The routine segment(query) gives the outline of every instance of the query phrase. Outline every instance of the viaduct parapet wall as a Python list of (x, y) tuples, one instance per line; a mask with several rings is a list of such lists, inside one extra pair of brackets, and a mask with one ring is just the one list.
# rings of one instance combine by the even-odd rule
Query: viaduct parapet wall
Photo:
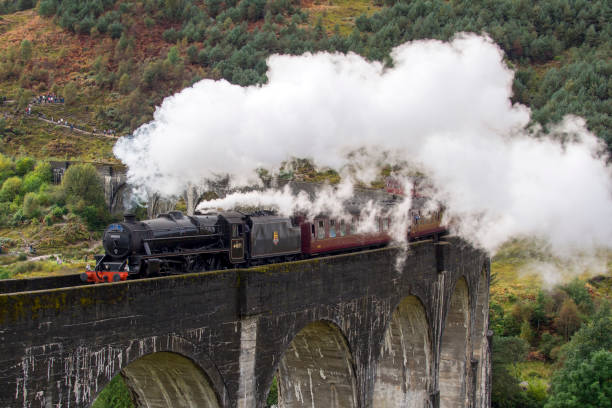
[(487, 339), (488, 313), (489, 261), (485, 254), (455, 237), (437, 243), (426, 241), (411, 245), (401, 269), (395, 265), (401, 250), (390, 248), (240, 270), (229, 270), (105, 284), (0, 295), (0, 407), (89, 407), (106, 384), (118, 373), (124, 377), (138, 407), (264, 407), (274, 376), (278, 381), (280, 407), (490, 407), (490, 353)]

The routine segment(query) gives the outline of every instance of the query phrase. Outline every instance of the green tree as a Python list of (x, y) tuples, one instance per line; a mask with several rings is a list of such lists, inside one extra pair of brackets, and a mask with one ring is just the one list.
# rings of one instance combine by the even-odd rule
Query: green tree
[(563, 338), (557, 335), (553, 335), (549, 333), (543, 333), (541, 337), (539, 345), (539, 349), (546, 358), (550, 360), (555, 360), (561, 345), (564, 343)]
[(101, 228), (108, 223), (109, 218), (109, 214), (104, 201), (104, 193), (101, 179), (99, 177), (95, 168), (90, 164), (77, 164), (69, 167), (64, 176), (62, 181), (62, 185), (68, 206), (73, 212), (81, 217), (87, 224), (90, 229), (97, 229)]
[(567, 341), (574, 332), (580, 328), (581, 322), (580, 317), (578, 313), (578, 309), (575, 303), (572, 299), (566, 299), (560, 309), (558, 317), (555, 320), (555, 325), (559, 333), (564, 336)]
[(552, 396), (546, 405), (546, 408), (595, 408), (612, 407), (612, 352), (605, 350), (600, 350), (593, 353), (589, 359), (580, 363), (575, 369), (562, 371), (560, 375), (556, 377), (554, 389)]
[(507, 364), (512, 364), (515, 371), (517, 371), (517, 364), (526, 358), (529, 346), (525, 340), (521, 338), (512, 336), (513, 337), (495, 337), (494, 342), (494, 358), (498, 363)]
[(517, 367), (516, 364), (524, 360), (527, 354), (528, 348), (528, 344), (523, 339), (516, 337), (506, 337), (494, 336), (493, 340), (492, 363), (493, 377), (491, 398), (493, 408), (534, 408), (538, 406), (536, 402), (531, 400), (520, 388), (516, 376), (509, 373), (507, 366), (511, 364), (516, 374)]
[(612, 407), (612, 341), (612, 321), (609, 304), (604, 304), (600, 308), (591, 322), (582, 327), (573, 337), (563, 350), (565, 361), (563, 366), (553, 377), (551, 385), (551, 396), (545, 408)]
[(32, 0), (18, 0), (17, 5), (18, 3), (18, 9), (23, 11), (31, 8), (34, 7), (34, 1)]
[(43, 183), (43, 182), (37, 175), (33, 173), (30, 173), (24, 177), (22, 185), (22, 191), (28, 193), (37, 191)]
[(38, 191), (43, 184), (52, 182), (52, 177), (51, 166), (45, 162), (40, 162), (34, 170), (30, 172), (24, 177), (22, 185), (22, 192), (34, 192)]
[(76, 83), (72, 82), (70, 82), (65, 85), (64, 89), (64, 93), (65, 103), (68, 105), (74, 105), (77, 101), (77, 96), (78, 96)]
[(25, 39), (21, 41), (20, 50), (21, 57), (24, 62), (29, 62), (32, 57), (33, 50), (32, 48), (32, 44), (29, 40)]
[(113, 22), (108, 26), (108, 30), (112, 38), (115, 38), (113, 39), (119, 38), (124, 31), (125, 27), (119, 22)]
[(73, 205), (77, 205), (81, 202), (86, 206), (93, 205), (91, 206), (102, 207), (104, 204), (104, 194), (101, 180), (94, 166), (90, 164), (76, 164), (69, 167), (66, 171), (62, 180), (62, 184), (66, 197), (67, 201)]
[(125, 73), (120, 77), (118, 87), (120, 92), (125, 95), (129, 93), (131, 88), (130, 77), (128, 73)]
[(22, 213), (25, 218), (36, 218), (40, 216), (40, 205), (36, 193), (28, 192), (24, 197), (22, 209)]
[(535, 340), (536, 334), (532, 328), (530, 322), (526, 320), (522, 323), (519, 337), (524, 340), (529, 344), (533, 344)]
[(57, 6), (57, 0), (41, 0), (38, 6), (38, 10), (39, 14), (45, 17), (49, 17), (53, 16), (56, 12)]
[(19, 109), (24, 109), (27, 107), (31, 100), (33, 95), (31, 91), (26, 89), (25, 89), (20, 88), (18, 92), (17, 99), (17, 104)]
[(30, 157), (27, 156), (20, 159), (16, 162), (15, 167), (16, 172), (19, 176), (23, 176), (34, 169), (36, 163), (34, 159)]
[(51, 166), (47, 161), (43, 161), (38, 163), (32, 173), (37, 177), (44, 183), (51, 183), (53, 180), (53, 175)]
[(562, 288), (570, 297), (583, 313), (587, 314), (591, 314), (594, 310), (594, 306), (592, 298), (584, 282), (577, 278), (566, 285), (565, 284)]
[(172, 66), (176, 66), (181, 60), (180, 54), (177, 46), (172, 46), (174, 47), (171, 47), (167, 55), (167, 59), (166, 59)]
[(5, 180), (9, 177), (14, 175), (14, 164), (12, 160), (8, 157), (0, 153), (0, 183), (4, 183)]
[(550, 314), (552, 313), (553, 301), (551, 296), (547, 293), (539, 289), (536, 302), (531, 318), (531, 322), (534, 327), (539, 331), (541, 325), (546, 325), (550, 323)]
[(21, 178), (15, 176), (9, 178), (5, 180), (0, 191), (0, 202), (8, 201), (12, 201), (19, 193), (21, 189), (22, 183)]

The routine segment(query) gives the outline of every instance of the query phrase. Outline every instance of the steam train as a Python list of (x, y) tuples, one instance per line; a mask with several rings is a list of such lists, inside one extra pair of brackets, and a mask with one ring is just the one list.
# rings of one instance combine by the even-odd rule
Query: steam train
[[(176, 210), (160, 215), (154, 219), (139, 221), (132, 214), (125, 214), (123, 222), (110, 224), (103, 236), (104, 255), (96, 255), (96, 267), (81, 274), (81, 281), (93, 283), (114, 282), (135, 278), (252, 266), (362, 250), (386, 246), (390, 241), (391, 217), (378, 217), (375, 221), (375, 232), (358, 233), (359, 215), (356, 211), (350, 220), (336, 219), (321, 215), (310, 221), (301, 216), (291, 217), (281, 217), (268, 212), (245, 214), (238, 212), (213, 212), (188, 216)], [(441, 223), (441, 211), (422, 216), (418, 210), (411, 210), (411, 222), (407, 232), (407, 239), (414, 240), (435, 237), (445, 233), (446, 229)]]

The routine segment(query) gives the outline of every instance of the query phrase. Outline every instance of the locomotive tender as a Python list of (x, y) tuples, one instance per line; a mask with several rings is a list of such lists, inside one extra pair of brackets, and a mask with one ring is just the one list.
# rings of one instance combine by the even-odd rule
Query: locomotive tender
[[(370, 233), (357, 233), (359, 217), (356, 213), (351, 220), (336, 220), (323, 215), (316, 217), (311, 222), (300, 216), (289, 218), (266, 213), (246, 214), (238, 212), (214, 212), (187, 216), (178, 211), (172, 211), (149, 220), (139, 221), (132, 214), (125, 214), (123, 222), (110, 224), (103, 236), (104, 255), (97, 255), (95, 269), (81, 274), (81, 280), (85, 282), (115, 282), (133, 278), (185, 273), (257, 265), (360, 250), (385, 246), (392, 240), (389, 234), (391, 218), (387, 217), (377, 217), (377, 231)], [(415, 209), (407, 238), (412, 240), (434, 237), (445, 233), (446, 229), (441, 223), (441, 212), (421, 217)]]

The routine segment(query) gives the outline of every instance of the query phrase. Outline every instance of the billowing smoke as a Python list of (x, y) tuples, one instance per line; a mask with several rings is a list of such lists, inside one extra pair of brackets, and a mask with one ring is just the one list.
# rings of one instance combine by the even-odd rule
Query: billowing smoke
[[(366, 181), (373, 178), (382, 163), (408, 163), (426, 174), (433, 185), (432, 196), (445, 204), (455, 231), (492, 252), (510, 236), (533, 236), (545, 238), (556, 252), (612, 246), (612, 170), (606, 163), (605, 148), (596, 137), (587, 131), (583, 119), (569, 117), (549, 133), (527, 128), (531, 116), (528, 107), (510, 103), (513, 73), (504, 63), (502, 51), (489, 39), (474, 35), (461, 35), (449, 43), (431, 40), (411, 42), (397, 47), (392, 52), (393, 68), (353, 55), (321, 54), (297, 56), (273, 56), (269, 58), (268, 84), (243, 88), (224, 81), (203, 80), (164, 101), (155, 113), (154, 121), (139, 128), (132, 137), (119, 140), (114, 153), (128, 166), (131, 183), (165, 194), (178, 194), (187, 184), (229, 173), (236, 185), (254, 181), (256, 167), (273, 168), (291, 157), (308, 157), (320, 166), (329, 166)], [(263, 199), (260, 192), (227, 199), (275, 201), (280, 208), (291, 208), (297, 204), (281, 192)]]

